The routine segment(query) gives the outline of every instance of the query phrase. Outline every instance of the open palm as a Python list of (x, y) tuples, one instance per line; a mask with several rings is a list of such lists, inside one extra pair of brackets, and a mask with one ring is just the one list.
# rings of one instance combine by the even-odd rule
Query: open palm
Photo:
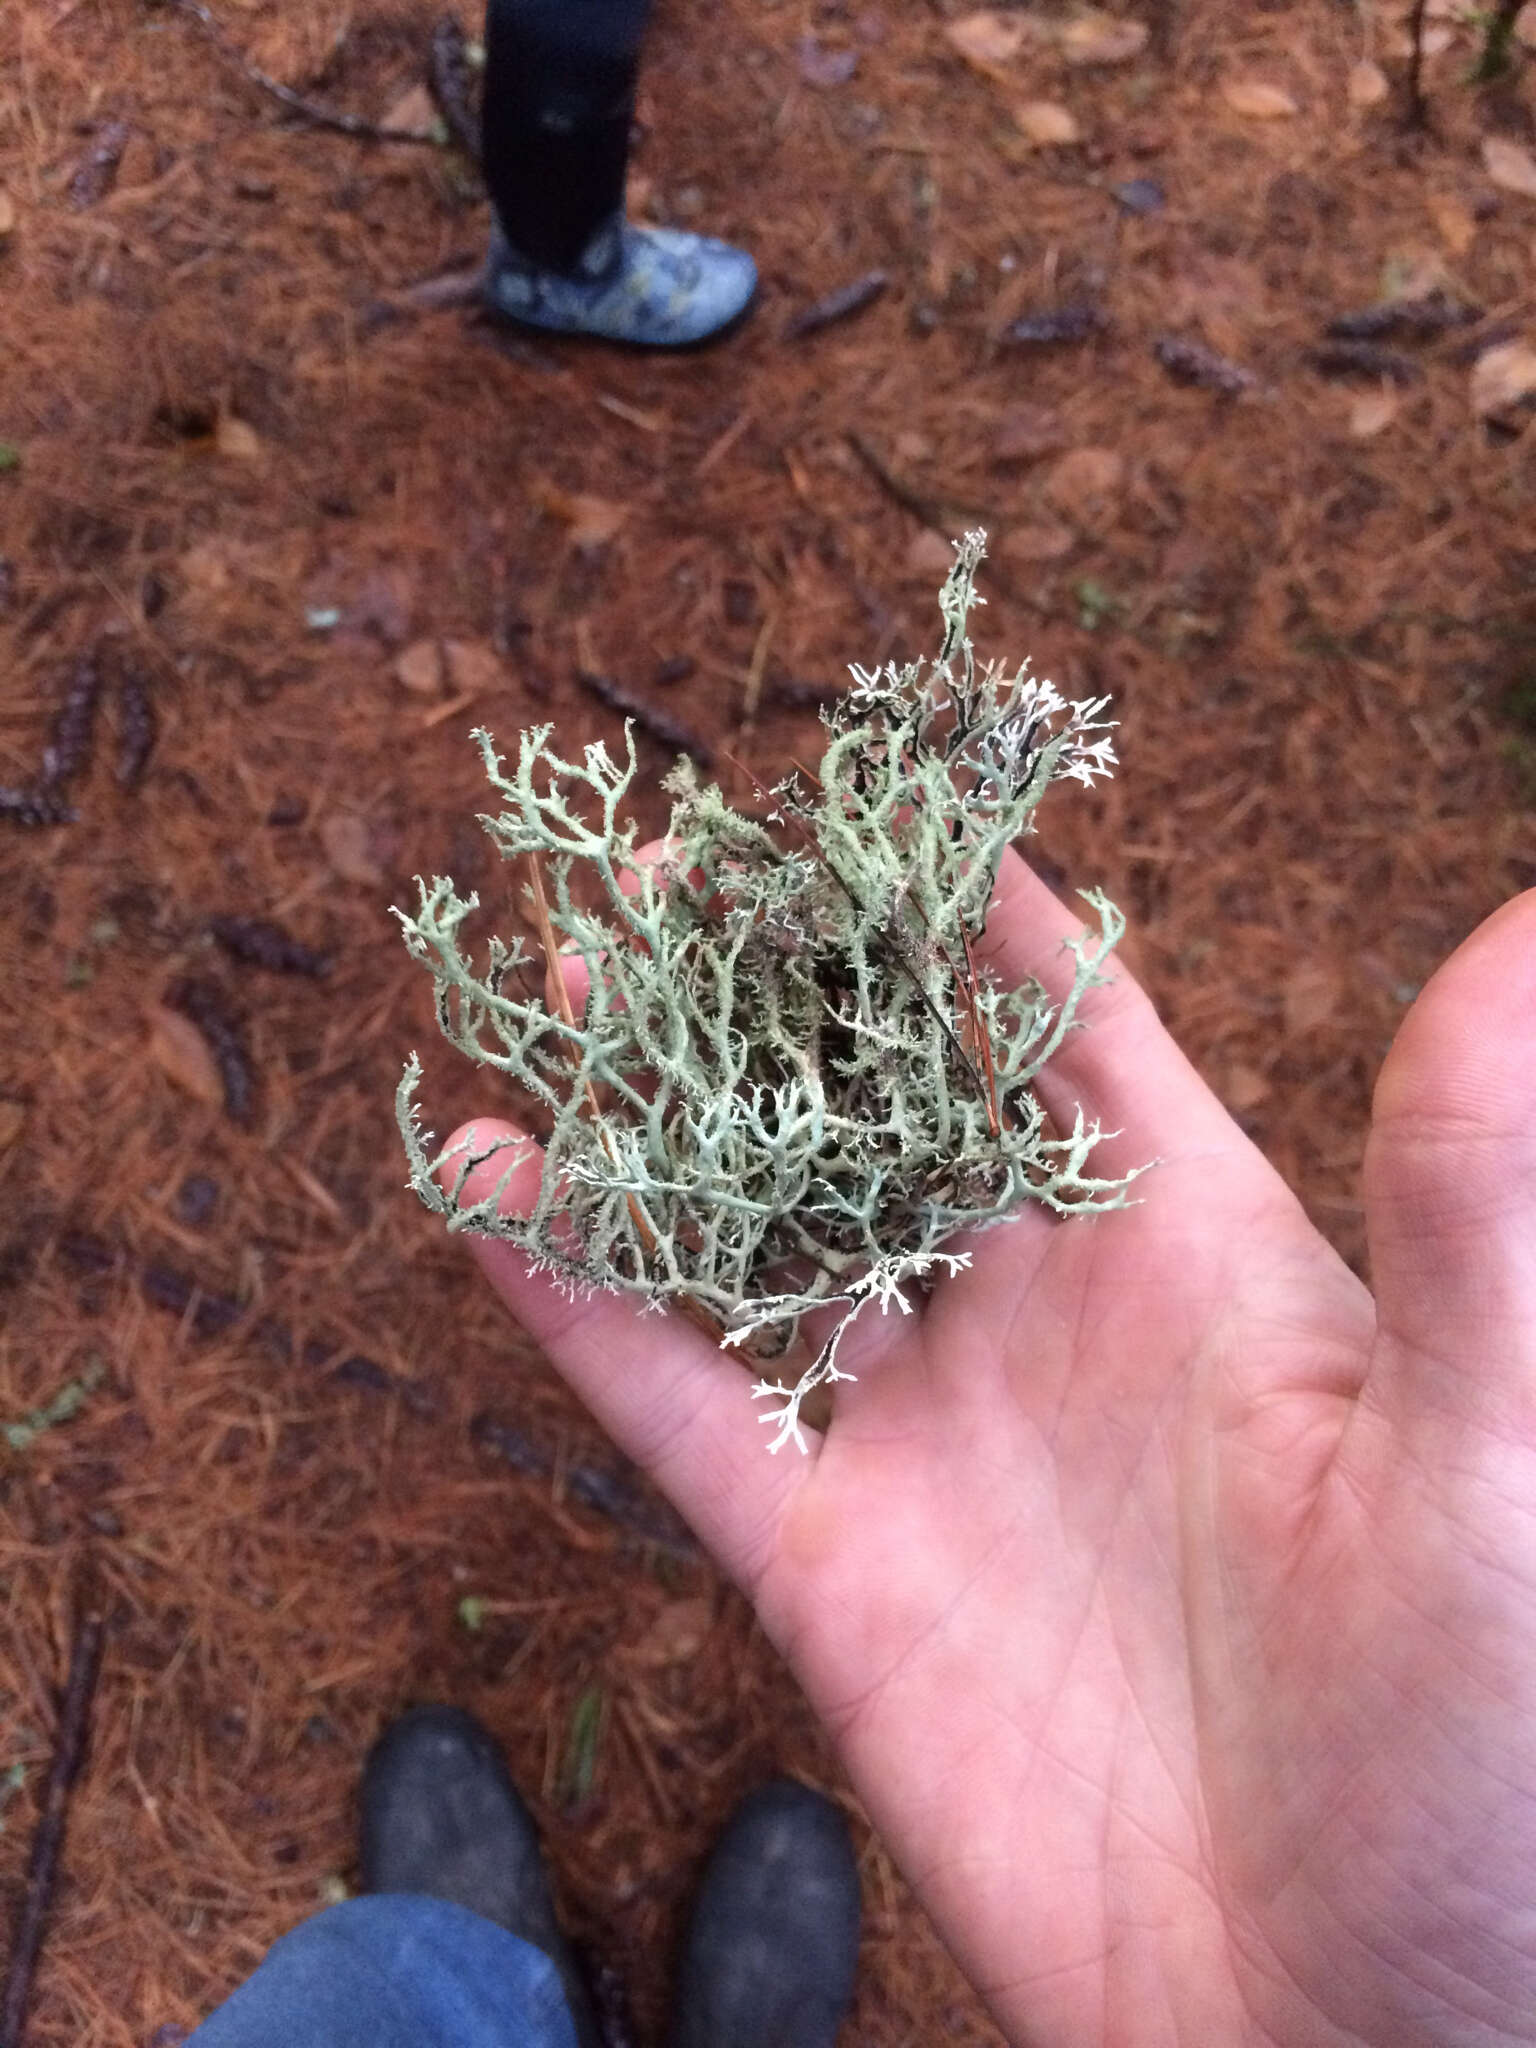
[[(745, 1590), (832, 1731), (873, 1820), (1011, 2039), (1033, 2043), (1450, 2043), (1536, 2041), (1536, 891), (1502, 910), (1442, 970), (1413, 1011), (1382, 1075), (1365, 1175), (1375, 1300), (1315, 1233), (1295, 1200), (1194, 1074), (1127, 978), (1095, 994), (1042, 1092), (1067, 1123), (1076, 1102), (1118, 1135), (1096, 1157), (1111, 1172), (1157, 1156), (1132, 1209), (1064, 1224), (1033, 1213), (975, 1240), (973, 1270), (939, 1283), (917, 1314), (861, 1317), (842, 1354), (857, 1376), (809, 1458), (769, 1457), (740, 1367), (677, 1317), (640, 1316), (625, 1296), (565, 1300), (501, 1241), (474, 1243), (491, 1281), (612, 1434), (658, 1481)], [(1043, 886), (1010, 857), (989, 922), (991, 965), (1004, 980), (1051, 975), (1070, 921)]]

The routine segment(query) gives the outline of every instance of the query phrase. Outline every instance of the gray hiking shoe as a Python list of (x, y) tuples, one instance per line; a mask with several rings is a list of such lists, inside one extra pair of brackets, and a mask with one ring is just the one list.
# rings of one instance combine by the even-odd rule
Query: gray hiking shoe
[(498, 225), (494, 225), (483, 291), (486, 306), (498, 316), (530, 328), (642, 347), (683, 348), (724, 335), (749, 309), (757, 288), (757, 268), (747, 252), (716, 239), (679, 230), (636, 226), (619, 216), (608, 222), (590, 242), (575, 273), (568, 275), (534, 267), (509, 247)]

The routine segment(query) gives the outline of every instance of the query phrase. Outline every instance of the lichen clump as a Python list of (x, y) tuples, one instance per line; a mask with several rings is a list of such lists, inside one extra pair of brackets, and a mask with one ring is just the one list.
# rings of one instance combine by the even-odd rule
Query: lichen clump
[(1024, 832), (1050, 783), (1108, 776), (1115, 761), (1103, 699), (1066, 704), (1048, 681), (977, 664), (965, 628), (985, 536), (964, 539), (940, 597), (945, 633), (935, 660), (853, 674), (853, 685), (823, 717), (828, 741), (814, 775), (796, 768), (747, 816), (681, 761), (665, 783), (674, 800), (663, 860), (641, 866), (623, 809), (637, 772), (632, 733), (619, 762), (599, 743), (571, 762), (552, 750), (548, 725), (523, 733), (510, 773), (485, 732), (475, 734), (502, 811), (481, 821), (504, 859), (523, 862), (547, 940), (586, 967), (581, 1014), (541, 994), (547, 961), (518, 940), (492, 939), (479, 970), (460, 947), (460, 928), (478, 903), (437, 878), (402, 922), (409, 950), (432, 970), (442, 1033), (476, 1062), (513, 1077), (546, 1111), (541, 1192), (527, 1214), (503, 1212), (502, 1193), (527, 1146), (513, 1145), (502, 1173), (467, 1179), (511, 1141), (438, 1153), (415, 1119), (420, 1062), (412, 1056), (397, 1097), (413, 1188), (453, 1228), (509, 1239), (570, 1287), (621, 1288), (710, 1317), (725, 1343), (785, 1355), (808, 1310), (842, 1307), (834, 1333), (793, 1382), (759, 1381), (775, 1439), (804, 1445), (799, 1409), (812, 1388), (842, 1377), (837, 1351), (851, 1319), (869, 1300), (909, 1309), (902, 1289), (970, 1259), (947, 1247), (957, 1232), (1003, 1223), (1032, 1201), (1066, 1217), (1122, 1204), (1127, 1183), (1087, 1171), (1099, 1131), (1079, 1114), (1070, 1133), (1051, 1127), (1033, 1088), (1124, 927), (1112, 904), (1088, 890), (1099, 933), (1067, 942), (1076, 960), (1070, 990), (1054, 1004), (1037, 981), (1003, 989), (982, 964), (988, 908), (1004, 848)]

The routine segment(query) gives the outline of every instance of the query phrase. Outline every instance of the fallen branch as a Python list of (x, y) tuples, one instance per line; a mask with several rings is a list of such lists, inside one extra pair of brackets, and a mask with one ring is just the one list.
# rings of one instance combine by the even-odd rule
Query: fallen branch
[(60, 1710), (48, 1780), (32, 1842), (26, 1882), (12, 1943), (3, 1997), (0, 2001), (0, 2048), (21, 2048), (35, 1969), (57, 1879), (70, 1793), (85, 1754), (91, 1706), (100, 1665), (105, 1623), (100, 1613), (90, 1612), (76, 1629), (66, 1687)]
[(196, 19), (215, 46), (253, 84), (309, 125), (363, 140), (439, 146), (437, 137), (412, 129), (390, 127), (356, 115), (330, 109), (308, 99), (258, 67), (246, 57), (202, 0), (165, 0), (167, 4)]

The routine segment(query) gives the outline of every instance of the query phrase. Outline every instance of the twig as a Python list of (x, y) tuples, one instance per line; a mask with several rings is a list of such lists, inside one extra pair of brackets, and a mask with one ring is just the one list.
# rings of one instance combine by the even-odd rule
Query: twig
[(473, 91), (464, 30), (455, 17), (444, 14), (433, 29), (429, 58), (429, 88), (453, 142), (471, 162), (478, 165), (481, 157), (481, 139), (473, 102)]
[(947, 537), (951, 522), (945, 518), (946, 508), (940, 501), (923, 496), (896, 476), (884, 463), (862, 436), (853, 430), (845, 434), (847, 444), (876, 482), (896, 504), (925, 526)]
[(12, 1942), (3, 1998), (0, 2002), (0, 2048), (21, 2048), (35, 1967), (56, 1884), (70, 1793), (85, 1754), (90, 1711), (100, 1665), (105, 1623), (101, 1613), (88, 1612), (75, 1632), (68, 1677), (58, 1719), (48, 1780), (32, 1842), (26, 1884)]
[(786, 341), (798, 340), (856, 315), (882, 296), (889, 283), (888, 272), (875, 270), (864, 274), (825, 295), (803, 308), (786, 323), (781, 337)]
[(395, 128), (367, 120), (363, 117), (323, 107), (301, 95), (250, 62), (202, 0), (166, 0), (168, 4), (196, 19), (215, 46), (249, 81), (312, 126), (364, 140), (406, 143), (438, 147), (438, 137), (411, 129)]
[(700, 735), (669, 712), (643, 698), (586, 662), (582, 662), (575, 671), (577, 683), (597, 700), (635, 722), (640, 728), (665, 745), (687, 754), (707, 771), (713, 766), (714, 751)]
[(1488, 83), (1502, 76), (1508, 67), (1510, 44), (1516, 20), (1523, 10), (1524, 0), (1497, 0), (1497, 4), (1486, 17), (1482, 51), (1471, 75), (1472, 82), (1477, 84)]

